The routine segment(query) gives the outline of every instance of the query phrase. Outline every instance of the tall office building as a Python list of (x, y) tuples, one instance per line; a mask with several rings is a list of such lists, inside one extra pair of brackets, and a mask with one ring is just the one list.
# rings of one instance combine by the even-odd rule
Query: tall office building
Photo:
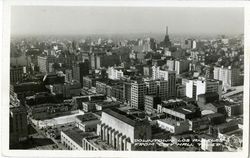
[(160, 70), (160, 67), (158, 66), (152, 66), (152, 79), (155, 80), (161, 79), (162, 80), (167, 80), (168, 76), (168, 71), (164, 70)]
[(168, 85), (168, 98), (175, 98), (176, 96), (176, 75), (175, 71), (168, 71), (168, 79), (167, 77)]
[(175, 60), (175, 67), (174, 71), (176, 71), (176, 74), (182, 74), (183, 72), (187, 72), (189, 69), (189, 61), (187, 60)]
[(10, 69), (10, 83), (14, 84), (15, 83), (18, 81), (22, 81), (22, 77), (24, 72), (24, 67), (20, 66), (13, 66), (15, 67), (11, 66)]
[(37, 57), (38, 63), (38, 67), (39, 65), (40, 72), (44, 73), (48, 73), (49, 71), (49, 63), (54, 63), (56, 62), (56, 58), (53, 56), (39, 56)]
[(72, 69), (73, 75), (73, 79), (78, 81), (82, 84), (80, 85), (83, 85), (83, 77), (89, 74), (89, 61), (87, 60), (83, 61), (85, 62), (81, 62), (75, 65), (75, 67), (74, 65)]
[(27, 120), (27, 113), (25, 107), (21, 105), (19, 100), (17, 99), (17, 95), (14, 93), (10, 95), (10, 101), (9, 120), (9, 124), (10, 136), (9, 134), (10, 148), (11, 148), (15, 145), (23, 141), (27, 140), (28, 135)]
[(167, 64), (166, 62), (168, 69), (168, 70), (172, 71), (176, 71), (176, 74), (180, 74), (184, 72), (187, 72), (189, 69), (189, 61), (187, 60), (183, 60), (177, 59), (179, 60), (167, 60)]
[(131, 83), (131, 106), (137, 109), (144, 110), (144, 96), (146, 93), (146, 84), (143, 82), (138, 82), (134, 81), (136, 82)]
[(175, 60), (167, 60), (167, 63), (166, 63), (168, 70), (173, 71), (175, 71)]
[(227, 67), (229, 68), (219, 67), (214, 67), (214, 79), (216, 79), (222, 81), (223, 87), (228, 86), (237, 86), (241, 84), (240, 81), (241, 83), (240, 74), (240, 69), (238, 68), (231, 68), (231, 66)]
[(187, 49), (194, 49), (198, 46), (195, 45), (197, 45), (195, 40), (193, 39), (186, 39), (184, 42), (183, 46), (182, 47), (182, 48)]
[(71, 82), (73, 78), (73, 74), (71, 69), (66, 69), (65, 72), (65, 82)]
[(150, 114), (156, 111), (157, 109), (157, 105), (160, 104), (161, 104), (161, 98), (159, 96), (155, 95), (145, 95), (144, 101), (145, 103), (145, 111)]
[(123, 76), (123, 72), (120, 68), (120, 70), (116, 68), (112, 67), (109, 67), (107, 71), (108, 75), (108, 79), (109, 78), (113, 80), (118, 80), (122, 78)]
[(176, 73), (175, 71), (161, 70), (160, 71), (160, 67), (153, 66), (152, 69), (152, 79), (154, 80), (161, 79), (159, 80), (164, 80), (168, 81), (168, 93), (167, 91), (168, 95), (168, 98), (175, 98), (176, 96)]
[(150, 95), (157, 94), (157, 87), (158, 89), (157, 84), (155, 80), (149, 80), (151, 81), (147, 81), (145, 82), (146, 86), (146, 94)]
[(99, 69), (101, 66), (101, 56), (97, 54), (93, 53), (91, 53), (90, 58), (90, 63), (91, 69)]
[(168, 97), (168, 81), (164, 80), (158, 80), (160, 81), (156, 81), (157, 85), (157, 94), (161, 99), (162, 100), (166, 100)]
[(129, 82), (124, 82), (123, 85), (123, 96), (125, 103), (128, 103), (126, 104), (131, 105), (131, 83)]
[(198, 99), (198, 95), (208, 93), (214, 92), (218, 94), (219, 95), (219, 99), (221, 99), (222, 91), (222, 82), (217, 80), (209, 79), (199, 78), (201, 79), (195, 80), (189, 80), (186, 84), (186, 96), (190, 98)]

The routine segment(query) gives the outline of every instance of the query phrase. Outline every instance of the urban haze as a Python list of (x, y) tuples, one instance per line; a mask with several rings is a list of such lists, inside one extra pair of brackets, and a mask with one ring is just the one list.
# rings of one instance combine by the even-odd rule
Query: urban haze
[(10, 76), (9, 149), (38, 150), (75, 150), (90, 151), (97, 150), (140, 151), (198, 151), (221, 152), (228, 151), (233, 152), (242, 151), (243, 141), (243, 95), (244, 61), (244, 8), (206, 8), (164, 7), (91, 7), (27, 6), (13, 6), (11, 10)]

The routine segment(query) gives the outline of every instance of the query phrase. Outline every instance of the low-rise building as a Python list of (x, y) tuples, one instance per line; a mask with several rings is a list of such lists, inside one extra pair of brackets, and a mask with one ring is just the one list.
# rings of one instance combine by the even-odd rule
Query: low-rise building
[(187, 121), (177, 121), (172, 119), (166, 118), (167, 119), (163, 119), (157, 120), (157, 122), (160, 128), (165, 129), (163, 130), (170, 131), (171, 133), (178, 134), (179, 134), (189, 131), (189, 125)]
[(101, 123), (100, 122), (100, 117), (97, 115), (93, 113), (86, 113), (83, 115), (77, 115), (76, 118), (75, 123), (76, 127), (77, 127), (81, 130), (85, 132), (92, 132), (96, 131), (97, 127), (97, 124)]
[(90, 137), (94, 136), (96, 134), (89, 132), (84, 132), (78, 128), (72, 128), (74, 129), (64, 130), (66, 131), (61, 131), (61, 143), (69, 150), (83, 150), (82, 143), (83, 138)]
[(229, 117), (243, 114), (243, 104), (239, 103), (235, 103), (237, 104), (225, 105), (225, 108), (227, 116), (229, 116)]
[(222, 143), (217, 139), (211, 136), (203, 134), (202, 136), (201, 134), (201, 149), (204, 151), (222, 151)]

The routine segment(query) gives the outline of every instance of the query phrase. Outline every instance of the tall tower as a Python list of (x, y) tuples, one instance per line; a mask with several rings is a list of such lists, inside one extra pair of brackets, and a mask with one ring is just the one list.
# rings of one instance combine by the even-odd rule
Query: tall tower
[(166, 36), (168, 36), (168, 26), (166, 26)]
[(166, 26), (166, 34), (164, 39), (160, 44), (161, 46), (167, 48), (165, 47), (170, 47), (171, 46), (171, 42), (169, 38), (168, 30), (168, 26)]

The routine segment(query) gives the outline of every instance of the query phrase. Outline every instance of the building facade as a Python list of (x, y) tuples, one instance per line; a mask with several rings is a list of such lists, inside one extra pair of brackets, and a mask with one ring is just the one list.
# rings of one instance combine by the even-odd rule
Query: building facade
[(135, 139), (150, 139), (151, 137), (151, 128), (148, 122), (143, 121), (139, 121), (132, 117), (132, 115), (129, 115), (117, 109), (107, 109), (103, 111), (101, 118), (101, 122), (102, 123), (97, 126), (97, 135), (101, 136), (101, 139), (104, 140), (108, 144), (115, 148), (117, 150), (133, 150), (135, 141)]

